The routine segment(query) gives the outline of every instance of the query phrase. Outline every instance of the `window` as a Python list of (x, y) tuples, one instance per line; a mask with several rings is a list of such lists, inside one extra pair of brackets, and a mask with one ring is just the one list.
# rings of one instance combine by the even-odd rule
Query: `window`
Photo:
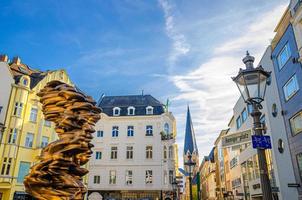
[(29, 79), (25, 78), (23, 80), (23, 85), (26, 86), (28, 85), (28, 80)]
[(236, 157), (234, 157), (230, 162), (230, 167), (231, 169), (235, 167), (236, 165), (237, 167), (238, 162), (238, 158)]
[(166, 123), (164, 125), (164, 131), (166, 134), (167, 135), (171, 134), (170, 133), (169, 125), (170, 124)]
[(95, 158), (98, 160), (102, 159), (102, 152), (98, 151), (97, 150), (95, 155), (97, 156)]
[(242, 124), (241, 117), (239, 115), (238, 118), (236, 120), (237, 129), (239, 129), (240, 128)]
[(167, 147), (165, 145), (163, 148), (163, 155), (164, 159), (167, 159)]
[(302, 153), (298, 153), (300, 154), (297, 154), (297, 159), (299, 171), (300, 177), (302, 181)]
[(25, 141), (25, 147), (32, 147), (33, 145), (33, 137), (34, 137), (33, 133), (27, 133)]
[(18, 175), (17, 180), (18, 183), (23, 183), (24, 179), (25, 176), (29, 173), (30, 167), (30, 163), (28, 162), (23, 162), (21, 161), (20, 163)]
[(97, 132), (97, 137), (103, 137), (103, 131), (99, 130)]
[(166, 186), (167, 182), (167, 172), (168, 171), (164, 170), (164, 183)]
[(29, 121), (30, 120), (32, 122), (36, 122), (37, 121), (37, 117), (38, 109), (36, 108), (31, 108), (30, 117)]
[(146, 146), (146, 159), (152, 159), (153, 155), (152, 154), (152, 146)]
[(4, 157), (1, 171), (1, 175), (9, 175), (12, 162), (12, 158), (10, 158)]
[(148, 125), (147, 127), (146, 125), (146, 136), (153, 136), (153, 126), (152, 125)]
[(120, 114), (120, 108), (119, 107), (115, 107), (114, 109), (113, 107), (113, 116), (119, 116)]
[(291, 51), (290, 50), (288, 42), (283, 48), (280, 53), (279, 53), (277, 57), (279, 68), (280, 69), (282, 68), (289, 59), (291, 55)]
[(14, 113), (12, 113), (16, 116), (21, 117), (23, 108), (23, 103), (17, 102), (15, 104)]
[(15, 144), (16, 143), (18, 130), (15, 128), (14, 129), (10, 129), (10, 135), (9, 133), (8, 143), (13, 144)]
[(109, 184), (116, 184), (116, 171), (114, 170), (110, 170), (109, 173)]
[(296, 75), (295, 75), (291, 77), (283, 87), (284, 94), (285, 98), (286, 101), (290, 99), (298, 90), (299, 88), (298, 83), (296, 77)]
[(243, 124), (246, 120), (248, 115), (247, 116), (247, 112), (246, 108), (244, 108), (241, 114), (242, 118), (242, 122)]
[(146, 109), (146, 114), (148, 115), (152, 115), (153, 113), (153, 107), (152, 106), (148, 106)]
[(169, 158), (172, 159), (173, 159), (173, 146), (169, 146)]
[(111, 159), (117, 159), (117, 152), (118, 148), (116, 147), (111, 147)]
[(134, 134), (134, 126), (128, 126), (127, 129), (127, 135), (128, 137), (132, 137)]
[(135, 108), (131, 106), (132, 107), (128, 107), (128, 115), (135, 115)]
[(293, 135), (296, 135), (302, 132), (302, 111), (301, 111), (295, 115), (290, 119), (290, 123), (291, 129)]
[(173, 170), (169, 170), (169, 182), (171, 185), (173, 181), (173, 177), (174, 173)]
[(98, 175), (94, 176), (94, 184), (100, 184), (100, 177), (101, 176)]
[(49, 141), (49, 138), (45, 136), (42, 137), (41, 147), (43, 148), (47, 146)]
[(145, 176), (146, 174), (145, 179), (145, 183), (148, 184), (152, 184), (152, 170), (146, 170), (146, 172)]
[(132, 170), (126, 170), (126, 185), (132, 185), (133, 181), (133, 175)]
[(118, 137), (119, 129), (119, 127), (117, 126), (113, 126), (112, 129), (112, 137)]
[(51, 127), (51, 121), (45, 120), (44, 121), (44, 126), (49, 127)]
[(133, 159), (133, 146), (127, 146), (126, 149), (126, 159)]

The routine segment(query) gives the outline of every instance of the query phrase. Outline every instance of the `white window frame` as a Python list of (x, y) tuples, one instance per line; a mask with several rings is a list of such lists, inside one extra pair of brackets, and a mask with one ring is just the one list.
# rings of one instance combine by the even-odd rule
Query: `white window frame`
[(152, 170), (146, 170), (145, 173), (145, 183), (148, 184), (152, 184), (153, 182), (153, 174)]
[(130, 125), (128, 126), (127, 127), (127, 137), (133, 137), (134, 135), (134, 126)]
[(111, 148), (111, 152), (110, 156), (111, 160), (116, 160), (118, 155), (118, 147), (116, 146), (112, 146)]
[(25, 142), (24, 146), (30, 148), (32, 148), (33, 147), (34, 135), (33, 133), (29, 132), (26, 134)]
[[(46, 147), (48, 145), (49, 141), (49, 137), (43, 136), (42, 135), (41, 146), (42, 148)], [(47, 140), (47, 142), (45, 142), (45, 137)]]
[[(284, 96), (286, 101), (287, 101), (293, 97), (299, 90), (299, 86), (296, 75), (295, 73), (285, 84), (283, 87)], [(288, 94), (286, 88), (292, 80), (293, 82), (294, 80), (295, 87), (296, 85), (296, 89), (292, 94)]]
[(17, 140), (18, 136), (18, 129), (14, 128), (13, 128), (11, 129), (10, 130), (10, 135), (9, 133), (8, 143), (11, 144), (15, 144)]
[(125, 179), (126, 186), (127, 185), (132, 185), (133, 183), (133, 171), (131, 170), (126, 170)]
[(119, 126), (113, 126), (112, 129), (112, 137), (118, 137), (119, 133)]
[(38, 112), (38, 108), (34, 107), (32, 107), (30, 112), (30, 116), (29, 121), (31, 122), (35, 122), (33, 123), (37, 122)]
[(19, 102), (15, 102), (14, 112), (13, 115), (19, 117), (21, 117), (23, 110), (23, 103)]
[[(131, 106), (127, 108), (127, 115), (133, 116), (134, 114), (135, 116), (135, 107)], [(132, 114), (131, 112), (132, 110)]]
[(117, 178), (116, 175), (116, 170), (110, 170), (109, 173), (109, 184), (111, 185), (115, 185), (116, 183)]
[[(289, 43), (286, 43), (277, 56), (277, 60), (280, 71), (288, 61), (290, 59), (291, 55), (290, 46), (289, 48)], [(283, 63), (281, 63), (281, 58), (280, 60), (281, 56), (280, 58), (281, 55), (285, 50), (287, 55), (287, 60)]]
[(93, 183), (96, 184), (100, 184), (100, 176), (98, 175), (94, 175), (94, 178)]
[(297, 129), (295, 126), (294, 119), (298, 117), (301, 117), (302, 119), (302, 111), (300, 111), (297, 113), (289, 119), (290, 123), (291, 131), (293, 136), (295, 136), (301, 133), (302, 133), (302, 129)]
[(45, 120), (44, 118), (44, 126), (49, 127), (51, 127), (51, 121)]
[(104, 130), (97, 130), (96, 136), (99, 137), (97, 138), (103, 137), (104, 132), (102, 131)]
[[(117, 107), (114, 107), (113, 110), (113, 116), (120, 116), (120, 114), (121, 108)], [(114, 111), (119, 111), (117, 113)]]
[(126, 159), (129, 160), (133, 159), (133, 154), (134, 150), (133, 152), (133, 146), (126, 146)]
[(153, 136), (153, 126), (151, 125), (147, 125), (146, 128), (146, 136)]
[(146, 148), (146, 159), (153, 159), (153, 146), (149, 145), (147, 145)]
[(146, 115), (153, 115), (154, 108), (151, 106), (147, 106), (146, 109)]
[(95, 156), (96, 161), (97, 160), (101, 160), (102, 158), (102, 152), (100, 151), (96, 151)]

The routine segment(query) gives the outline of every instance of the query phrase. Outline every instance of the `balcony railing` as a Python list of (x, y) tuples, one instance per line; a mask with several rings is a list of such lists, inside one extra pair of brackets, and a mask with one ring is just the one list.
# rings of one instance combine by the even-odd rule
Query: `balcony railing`
[(166, 133), (162, 131), (161, 133), (160, 131), (161, 136), (161, 140), (169, 140), (174, 139), (174, 137), (172, 133), (168, 134), (166, 134)]

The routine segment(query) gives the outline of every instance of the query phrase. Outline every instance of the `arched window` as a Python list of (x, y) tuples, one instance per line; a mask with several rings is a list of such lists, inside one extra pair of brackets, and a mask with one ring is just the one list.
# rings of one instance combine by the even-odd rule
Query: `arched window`
[(148, 106), (147, 108), (146, 106), (146, 114), (148, 115), (152, 115), (153, 113), (153, 107), (152, 106)]
[(135, 115), (135, 108), (133, 106), (129, 106), (131, 107), (128, 107), (128, 115)]
[(170, 124), (166, 123), (164, 125), (164, 131), (166, 135), (169, 135), (170, 133), (169, 125)]
[(122, 110), (118, 107), (114, 107), (113, 110), (113, 116), (119, 116), (120, 114), (120, 110)]

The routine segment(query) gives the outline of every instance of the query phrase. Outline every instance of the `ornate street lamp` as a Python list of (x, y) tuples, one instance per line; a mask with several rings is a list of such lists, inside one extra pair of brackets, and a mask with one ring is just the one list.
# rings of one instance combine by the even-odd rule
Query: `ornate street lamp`
[(187, 162), (183, 164), (189, 167), (189, 184), (190, 196), (190, 200), (191, 200), (193, 199), (192, 194), (192, 172), (193, 174), (192, 169), (193, 171), (192, 166), (193, 168), (196, 164), (196, 163), (192, 161), (192, 156), (190, 153), (188, 156), (188, 162)]
[[(262, 109), (261, 103), (264, 99), (266, 89), (267, 81), (270, 76), (270, 72), (265, 71), (261, 66), (254, 68), (253, 63), (255, 59), (252, 55), (251, 57), (247, 51), (246, 57), (242, 59), (245, 65), (246, 65), (246, 69), (240, 69), (238, 75), (232, 78), (235, 83), (236, 83), (239, 90), (243, 99), (247, 104), (252, 106), (252, 111), (251, 116), (253, 117), (254, 127), (254, 131), (255, 135), (262, 136), (263, 134), (263, 127), (260, 121), (261, 114), (260, 109)], [(263, 199), (268, 200), (272, 200), (272, 192), (269, 178), (268, 174), (267, 163), (265, 153), (265, 149), (257, 148), (258, 159), (259, 165), (261, 185), (263, 193)]]

